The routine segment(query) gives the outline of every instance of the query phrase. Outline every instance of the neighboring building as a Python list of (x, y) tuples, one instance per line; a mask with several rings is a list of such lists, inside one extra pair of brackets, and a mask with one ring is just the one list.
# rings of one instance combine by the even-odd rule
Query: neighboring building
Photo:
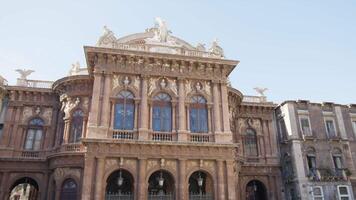
[(235, 200), (282, 200), (283, 191), (277, 135), (275, 124), (275, 104), (266, 101), (265, 97), (244, 96), (237, 90), (229, 86), (227, 78), (239, 61), (225, 59), (222, 48), (215, 41), (208, 51), (201, 43), (196, 47), (170, 34), (164, 21), (157, 17), (157, 25), (144, 32), (118, 38), (107, 27), (95, 47), (84, 47), (87, 64), (87, 72), (77, 64), (73, 65), (70, 75), (54, 82), (30, 80), (26, 77), (33, 71), (25, 70), (17, 70), (21, 75), (16, 86), (0, 86), (0, 92), (3, 106), (4, 120), (0, 142), (0, 199), (14, 198), (45, 199), (63, 200), (78, 199), (162, 199), (192, 200), (196, 199)]
[(354, 199), (355, 195), (352, 191), (356, 192), (356, 173), (355, 169), (356, 159), (356, 105), (347, 106), (331, 103), (324, 103), (320, 104), (302, 100), (300, 101), (287, 101), (281, 104), (276, 110), (276, 117), (278, 126), (281, 156), (282, 171), (285, 187), (286, 200), (306, 199), (319, 200), (349, 200)]

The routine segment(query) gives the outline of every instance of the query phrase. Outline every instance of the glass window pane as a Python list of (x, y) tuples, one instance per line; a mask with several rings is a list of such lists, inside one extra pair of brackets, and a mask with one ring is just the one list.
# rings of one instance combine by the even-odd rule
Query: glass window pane
[(42, 134), (42, 130), (36, 130), (35, 137), (34, 145), (33, 149), (35, 150), (39, 150), (41, 145)]
[(160, 107), (153, 107), (153, 112), (152, 116), (153, 120), (153, 130), (156, 131), (160, 131), (161, 126), (160, 128), (161, 121), (160, 116)]
[(347, 187), (339, 187), (339, 193), (342, 195), (348, 195), (348, 192)]
[(132, 104), (126, 104), (126, 113), (124, 125), (125, 126), (124, 129), (127, 130), (133, 130), (134, 126), (134, 105)]
[(204, 132), (207, 133), (208, 131), (207, 113), (207, 109), (203, 108), (204, 109), (200, 109), (199, 115), (200, 121), (200, 132)]
[(25, 149), (27, 150), (31, 150), (33, 148), (33, 144), (35, 135), (35, 130), (33, 129), (29, 129), (27, 133), (27, 136), (25, 145)]
[(190, 128), (191, 132), (197, 132), (198, 128), (197, 125), (198, 127), (197, 118), (197, 110), (192, 108), (190, 110)]
[(124, 108), (123, 104), (116, 104), (115, 107), (115, 111), (114, 124), (114, 128), (117, 129), (121, 129), (123, 128), (122, 124), (123, 126), (124, 112)]

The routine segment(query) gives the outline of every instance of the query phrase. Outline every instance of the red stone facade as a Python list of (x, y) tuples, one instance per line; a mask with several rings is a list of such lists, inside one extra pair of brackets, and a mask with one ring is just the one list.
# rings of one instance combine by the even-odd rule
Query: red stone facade
[[(243, 101), (243, 94), (228, 85), (227, 77), (239, 62), (232, 60), (204, 57), (97, 47), (84, 47), (88, 68), (88, 75), (69, 76), (56, 81), (48, 88), (17, 86), (5, 86), (1, 89), (6, 106), (3, 105), (5, 114), (0, 142), (0, 199), (7, 199), (17, 183), (37, 183), (37, 199), (63, 199), (67, 193), (65, 181), (75, 181), (74, 199), (106, 199), (116, 186), (110, 186), (110, 181), (113, 174), (120, 174), (112, 180), (119, 181), (118, 177), (124, 177), (124, 187), (118, 190), (130, 192), (128, 199), (154, 199), (150, 194), (155, 192), (153, 174), (165, 181), (161, 189), (173, 199), (187, 200), (195, 198), (193, 194), (195, 181), (203, 177), (202, 193), (206, 194), (205, 199), (225, 200), (240, 200), (251, 199), (252, 193), (259, 193), (262, 199), (277, 200), (282, 199), (282, 188), (276, 130), (273, 123), (275, 105), (255, 96), (256, 101)], [(114, 128), (116, 97), (122, 91), (129, 91), (133, 94), (134, 118), (132, 130), (119, 130)], [(166, 93), (171, 97), (169, 104), (171, 108), (171, 131), (167, 132), (155, 131), (153, 125), (153, 108), (155, 104), (155, 96), (160, 93)], [(206, 98), (207, 122), (207, 131), (203, 133), (191, 133), (190, 120), (191, 98), (196, 95)], [(74, 113), (80, 109), (82, 119), (80, 140), (74, 134)], [(35, 134), (34, 138), (28, 143), (30, 130), (40, 127), (42, 133), (41, 137)], [(43, 119), (43, 125), (33, 128), (32, 119)], [(138, 38), (131, 43), (141, 43)]]

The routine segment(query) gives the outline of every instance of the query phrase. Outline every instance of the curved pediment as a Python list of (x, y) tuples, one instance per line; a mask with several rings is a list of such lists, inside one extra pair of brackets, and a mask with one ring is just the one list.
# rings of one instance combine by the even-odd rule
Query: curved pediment
[(170, 29), (169, 31), (165, 21), (157, 17), (155, 27), (146, 29), (146, 31), (141, 33), (137, 33), (122, 37), (118, 38), (111, 30), (104, 26), (104, 33), (99, 39), (96, 45), (99, 47), (112, 48), (132, 50), (154, 52), (160, 53), (177, 54), (191, 56), (205, 57), (216, 58), (224, 58), (224, 53), (222, 48), (218, 45), (217, 40), (213, 42), (211, 47), (207, 50), (203, 44), (199, 44), (195, 47), (187, 42), (179, 38), (172, 35)]

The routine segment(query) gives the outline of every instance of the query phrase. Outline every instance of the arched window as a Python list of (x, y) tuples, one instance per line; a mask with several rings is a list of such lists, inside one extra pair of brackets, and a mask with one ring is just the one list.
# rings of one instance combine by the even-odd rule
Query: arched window
[(134, 108), (135, 110), (134, 101), (134, 96), (131, 92), (124, 90), (126, 91), (121, 91), (118, 95), (118, 99), (115, 105), (114, 127), (114, 129), (127, 130), (133, 130), (134, 126)]
[(207, 110), (206, 101), (204, 97), (200, 96), (195, 96), (191, 98), (190, 113), (190, 117), (189, 115), (190, 123), (190, 131), (194, 133), (207, 133), (208, 131)]
[(70, 135), (69, 142), (71, 143), (75, 143), (79, 142), (80, 139), (82, 135), (83, 123), (83, 117), (84, 115), (83, 111), (78, 109), (74, 113), (73, 111), (71, 123)]
[(245, 151), (245, 155), (250, 156), (258, 156), (257, 138), (256, 132), (252, 129), (248, 128), (246, 131), (245, 139), (244, 141)]
[(152, 115), (153, 121), (153, 129), (154, 131), (171, 132), (172, 120), (171, 112), (172, 114), (171, 98), (168, 94), (164, 93), (160, 93), (154, 97), (153, 106), (153, 111)]
[(39, 150), (41, 147), (41, 143), (43, 132), (43, 128), (44, 122), (42, 119), (38, 118), (35, 118), (30, 121), (28, 126), (26, 139), (25, 144), (25, 149), (28, 150)]
[(61, 193), (60, 198), (62, 200), (76, 200), (77, 198), (77, 186), (76, 182), (72, 179), (66, 179), (63, 184), (61, 189)]

